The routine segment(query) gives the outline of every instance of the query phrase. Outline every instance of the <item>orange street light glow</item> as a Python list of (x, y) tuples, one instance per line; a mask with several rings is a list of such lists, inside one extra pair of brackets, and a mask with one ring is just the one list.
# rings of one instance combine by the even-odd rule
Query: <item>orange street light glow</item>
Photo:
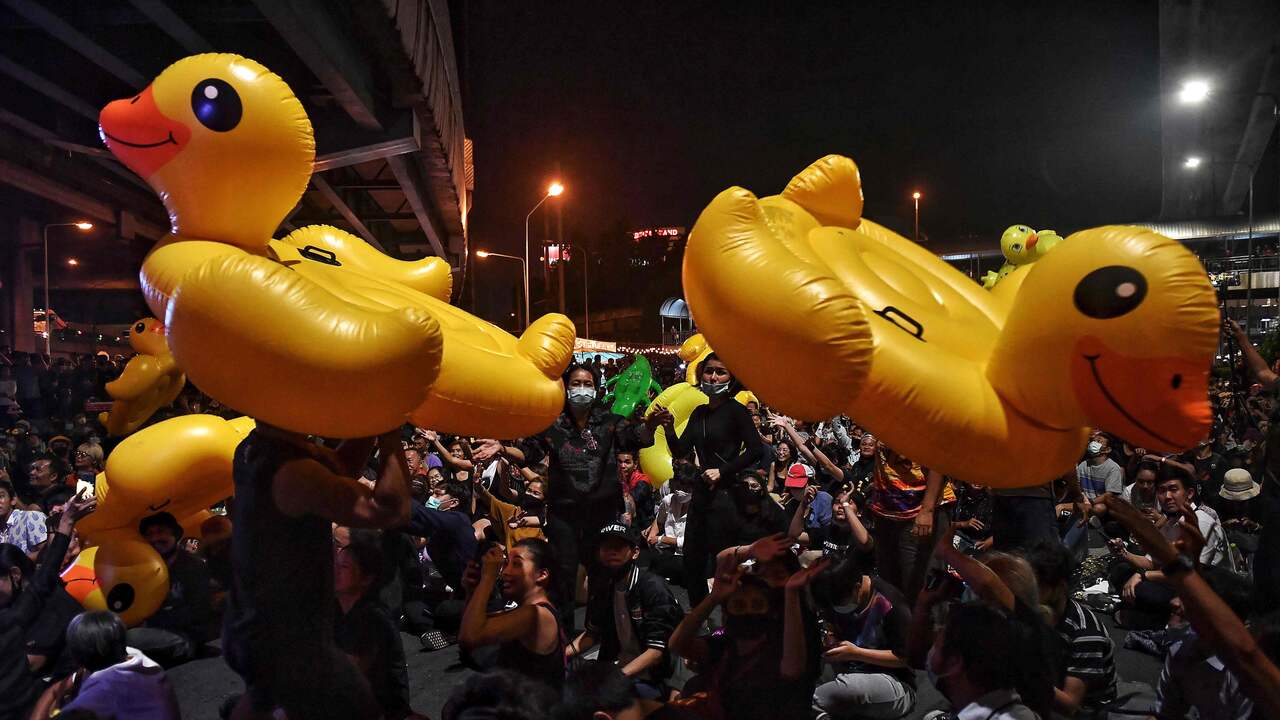
[(913, 196), (913, 199), (917, 200), (921, 198), (921, 193), (917, 191), (913, 193), (912, 198)]
[(67, 265), (72, 266), (78, 266), (79, 264), (78, 260), (75, 258), (69, 258), (67, 261)]
[(94, 226), (93, 223), (86, 221), (80, 221), (75, 223), (75, 227), (83, 231), (91, 230)]
[(489, 256), (489, 252), (484, 250), (479, 250), (475, 252), (478, 258), (484, 258)]
[(547, 192), (548, 196), (555, 197), (560, 196), (564, 192), (565, 188), (559, 181), (551, 183)]

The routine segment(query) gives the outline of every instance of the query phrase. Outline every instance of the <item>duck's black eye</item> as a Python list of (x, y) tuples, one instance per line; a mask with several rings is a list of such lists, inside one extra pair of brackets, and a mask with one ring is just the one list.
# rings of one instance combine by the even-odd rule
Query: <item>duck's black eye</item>
[(193, 111), (198, 120), (206, 127), (217, 132), (225, 132), (234, 129), (240, 122), (243, 112), (241, 100), (233, 87), (223, 80), (212, 78), (197, 83), (192, 93), (191, 102)]
[(1147, 292), (1147, 281), (1136, 269), (1124, 266), (1109, 266), (1095, 270), (1084, 277), (1075, 288), (1074, 302), (1078, 310), (1087, 316), (1098, 319), (1108, 319), (1121, 316), (1131, 311), (1141, 304)]
[(133, 605), (135, 598), (135, 592), (131, 585), (126, 583), (114, 586), (108, 594), (106, 599), (108, 608), (114, 612), (121, 613), (127, 610)]
[(1172, 376), (1171, 387), (1175, 390), (1179, 388), (1182, 382), (1182, 377), (1179, 373)]
[(145, 331), (145, 327), (144, 323), (140, 322), (134, 325), (134, 333), (142, 333)]

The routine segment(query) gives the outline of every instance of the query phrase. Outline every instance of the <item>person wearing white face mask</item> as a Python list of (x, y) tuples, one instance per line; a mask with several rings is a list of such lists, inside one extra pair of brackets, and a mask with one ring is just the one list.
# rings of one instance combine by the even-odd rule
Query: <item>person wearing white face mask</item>
[(664, 410), (655, 411), (640, 424), (612, 413), (599, 402), (600, 379), (595, 372), (583, 365), (571, 365), (564, 375), (566, 397), (565, 410), (548, 429), (530, 439), (523, 448), (526, 464), (532, 467), (547, 461), (548, 485), (546, 495), (547, 521), (543, 531), (560, 563), (558, 608), (567, 631), (571, 631), (579, 565), (590, 566), (595, 554), (596, 538), (601, 528), (617, 521), (624, 507), (616, 455), (620, 452), (633, 452), (653, 444), (653, 429), (670, 420), (670, 413)]
[(674, 420), (667, 423), (665, 433), (673, 458), (690, 458), (695, 454), (702, 470), (702, 480), (693, 487), (692, 510), (685, 549), (685, 575), (691, 603), (699, 603), (707, 594), (706, 579), (711, 577), (715, 557), (722, 550), (735, 544), (739, 518), (731, 493), (739, 474), (763, 461), (766, 450), (746, 408), (733, 400), (733, 395), (741, 387), (724, 363), (713, 352), (704, 359), (698, 369), (699, 387), (709, 398), (708, 404), (696, 407), (690, 414), (682, 434), (675, 433)]

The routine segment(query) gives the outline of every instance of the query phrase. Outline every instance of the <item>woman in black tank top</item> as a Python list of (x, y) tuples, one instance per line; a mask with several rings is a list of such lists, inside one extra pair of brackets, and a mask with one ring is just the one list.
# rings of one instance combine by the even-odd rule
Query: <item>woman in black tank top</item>
[[(564, 648), (565, 638), (549, 593), (555, 582), (556, 563), (551, 547), (544, 539), (530, 538), (516, 543), (507, 557), (500, 546), (490, 547), (479, 564), (472, 562), (463, 578), (463, 585), (467, 592), (467, 602), (462, 618), (459, 641), (464, 649), (471, 650), (487, 645), (498, 645), (497, 667), (515, 672), (560, 690), (565, 676)], [(491, 615), (487, 613), (488, 600), (499, 583), (503, 599), (518, 603), (516, 608)]]

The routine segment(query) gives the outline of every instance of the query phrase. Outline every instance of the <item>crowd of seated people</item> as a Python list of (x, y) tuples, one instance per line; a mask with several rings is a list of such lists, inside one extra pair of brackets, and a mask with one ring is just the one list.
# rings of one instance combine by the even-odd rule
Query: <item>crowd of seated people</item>
[[(1185, 454), (1158, 455), (1097, 430), (1075, 469), (1039, 487), (995, 491), (946, 477), (897, 453), (848, 417), (806, 424), (755, 403), (737, 404), (732, 371), (712, 355), (698, 370), (711, 401), (680, 434), (668, 412), (619, 418), (601, 403), (603, 379), (621, 368), (589, 360), (567, 370), (565, 412), (541, 434), (522, 438), (457, 437), (406, 425), (397, 438), (408, 481), (408, 520), (373, 529), (332, 525), (333, 641), (375, 703), (369, 717), (414, 718), (403, 633), (429, 651), (455, 653), (474, 672), (444, 704), (444, 718), (901, 718), (922, 716), (926, 677), (956, 718), (1102, 718), (1119, 711), (1160, 717), (1280, 717), (1275, 665), (1280, 584), (1276, 478), (1268, 449), (1277, 377), (1259, 358), (1246, 357), (1252, 391), (1232, 392), (1226, 380), (1214, 385), (1224, 399), (1213, 436)], [(76, 384), (92, 368), (96, 384), (120, 369), (113, 360), (50, 365), (30, 355), (0, 366), (6, 443), (0, 449), (0, 624), (0, 717), (179, 717), (168, 669), (219, 653), (217, 639), (237, 573), (232, 546), (235, 497), (226, 499), (193, 538), (165, 511), (143, 518), (137, 532), (166, 561), (171, 587), (159, 611), (132, 628), (108, 611), (84, 611), (57, 579), (80, 550), (73, 524), (93, 507), (77, 486), (92, 485), (113, 440), (74, 403), (103, 396)], [(1147, 693), (1135, 693), (1117, 668), (1116, 626), (1159, 655), (1164, 671)], [(673, 455), (672, 480), (657, 485), (639, 468), (638, 453), (664, 428)], [(349, 482), (376, 488), (392, 448), (383, 446), (352, 473)], [(229, 413), (190, 388), (161, 418), (187, 412)], [(6, 393), (6, 381), (20, 369), (23, 390)], [(231, 698), (223, 710), (238, 718), (246, 711)]]

